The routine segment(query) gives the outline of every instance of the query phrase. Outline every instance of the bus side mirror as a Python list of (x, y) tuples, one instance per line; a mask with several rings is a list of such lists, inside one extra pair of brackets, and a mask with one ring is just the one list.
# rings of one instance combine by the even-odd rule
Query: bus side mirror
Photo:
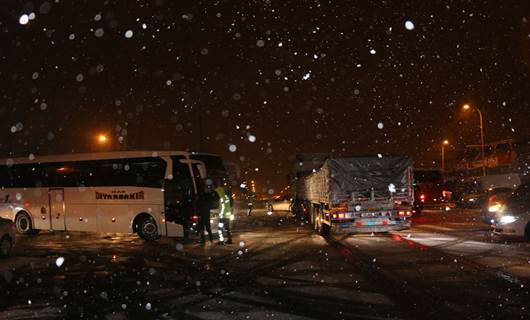
[(10, 195), (8, 194), (6, 194), (5, 197), (4, 202), (7, 203), (9, 202)]

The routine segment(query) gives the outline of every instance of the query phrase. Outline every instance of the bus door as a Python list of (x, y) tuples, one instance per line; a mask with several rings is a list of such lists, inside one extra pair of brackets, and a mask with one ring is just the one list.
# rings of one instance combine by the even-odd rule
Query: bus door
[(196, 194), (198, 190), (197, 191), (198, 186), (198, 184), (197, 186), (198, 180), (203, 180), (207, 178), (207, 170), (205, 165), (203, 161), (195, 160), (180, 160), (181, 163), (185, 163), (189, 166), (190, 174), (192, 181), (194, 192)]
[(65, 210), (64, 193), (64, 189), (49, 189), (49, 201), (51, 229), (54, 230), (65, 230)]

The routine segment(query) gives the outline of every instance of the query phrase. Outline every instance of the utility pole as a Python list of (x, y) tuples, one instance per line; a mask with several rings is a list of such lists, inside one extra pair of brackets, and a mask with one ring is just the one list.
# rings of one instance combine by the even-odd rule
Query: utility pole
[(198, 150), (196, 151), (202, 151), (203, 149), (203, 124), (202, 107), (200, 103), (197, 105), (198, 119), (198, 131), (199, 137), (198, 146)]

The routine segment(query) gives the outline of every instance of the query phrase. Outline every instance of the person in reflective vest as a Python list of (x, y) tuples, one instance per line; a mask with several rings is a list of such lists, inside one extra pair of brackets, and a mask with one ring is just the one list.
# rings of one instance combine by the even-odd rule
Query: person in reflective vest
[(232, 243), (231, 230), (231, 222), (234, 218), (233, 212), (231, 204), (230, 198), (227, 194), (223, 186), (218, 186), (215, 190), (219, 198), (220, 205), (219, 208), (219, 223), (218, 227), (219, 238), (220, 244), (227, 243), (229, 244)]

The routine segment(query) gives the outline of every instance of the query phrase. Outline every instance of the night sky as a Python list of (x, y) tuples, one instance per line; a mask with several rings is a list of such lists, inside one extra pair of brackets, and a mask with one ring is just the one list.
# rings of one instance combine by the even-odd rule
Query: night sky
[[(375, 154), (404, 153), (414, 157), (418, 166), (438, 166), (440, 140), (447, 138), (458, 148), (479, 142), (478, 115), (459, 112), (461, 105), (468, 102), (484, 111), (486, 141), (530, 136), (530, 1), (524, 1), (238, 1), (64, 1), (24, 1), (2, 0), (0, 4), (0, 157), (94, 151), (95, 136), (102, 131), (112, 136), (114, 149), (199, 149), (199, 121), (202, 117), (204, 141), (201, 151), (216, 153), (238, 164), (249, 173), (244, 177), (256, 179), (258, 187), (278, 189), (287, 185), (286, 176), (294, 166), (294, 154), (301, 152), (327, 152), (338, 156)], [(23, 24), (24, 14), (34, 18)]]

